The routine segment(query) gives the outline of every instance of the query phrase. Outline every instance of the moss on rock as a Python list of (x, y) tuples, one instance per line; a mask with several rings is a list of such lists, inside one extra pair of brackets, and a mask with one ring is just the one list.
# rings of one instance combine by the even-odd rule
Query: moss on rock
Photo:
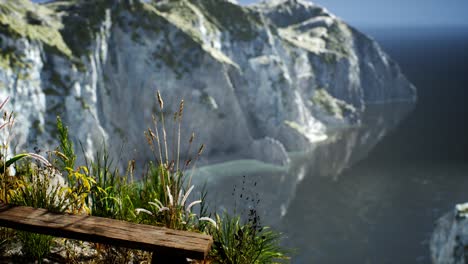
[(62, 25), (52, 10), (27, 0), (17, 0), (13, 1), (0, 1), (0, 34), (3, 34), (9, 37), (26, 38), (35, 41), (39, 41), (56, 50), (60, 53), (69, 57), (72, 55), (71, 51), (63, 39), (59, 31)]
[(344, 34), (344, 29), (342, 28), (347, 26), (340, 22), (334, 22), (327, 31), (326, 44), (327, 49), (331, 51), (335, 52), (345, 57), (349, 55), (349, 53), (348, 48), (343, 44), (347, 42), (347, 41)]
[(353, 106), (341, 100), (337, 99), (328, 93), (326, 89), (322, 88), (319, 88), (315, 90), (314, 94), (310, 100), (315, 105), (322, 109), (330, 115), (335, 117), (341, 119), (348, 115), (349, 113), (353, 113), (357, 110)]
[(203, 10), (206, 17), (209, 20), (221, 30), (227, 30), (234, 40), (249, 41), (258, 36), (258, 27), (261, 23), (261, 18), (259, 13), (253, 10), (245, 8), (239, 5), (237, 5), (228, 1), (212, 0), (193, 0)]
[(50, 9), (57, 13), (62, 14), (62, 18), (63, 26), (60, 31), (74, 55), (78, 57), (90, 53), (89, 48), (101, 26), (106, 16), (105, 15), (106, 10), (112, 6), (113, 0), (107, 0), (90, 1), (82, 0), (71, 0), (69, 1), (60, 1), (52, 2), (45, 5)]
[(18, 79), (23, 80), (30, 78), (28, 71), (32, 66), (30, 62), (25, 61), (24, 55), (18, 52), (16, 48), (12, 46), (7, 46), (5, 47), (1, 47), (0, 52), (0, 68), (7, 69), (12, 69)]

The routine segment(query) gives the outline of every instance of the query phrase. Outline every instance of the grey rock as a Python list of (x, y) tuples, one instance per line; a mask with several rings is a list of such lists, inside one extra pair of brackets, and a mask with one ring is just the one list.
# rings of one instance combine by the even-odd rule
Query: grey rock
[(431, 238), (430, 246), (432, 262), (438, 264), (459, 264), (468, 263), (468, 219), (466, 216), (466, 209), (468, 204), (459, 204), (453, 211), (446, 214), (437, 221), (436, 226)]

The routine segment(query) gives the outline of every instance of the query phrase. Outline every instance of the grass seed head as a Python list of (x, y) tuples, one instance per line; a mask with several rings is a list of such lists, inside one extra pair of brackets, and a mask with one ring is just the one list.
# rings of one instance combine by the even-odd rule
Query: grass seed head
[(193, 131), (189, 140), (190, 145), (193, 141), (195, 136), (195, 134)]
[(158, 102), (160, 106), (161, 111), (164, 107), (164, 103), (159, 90), (157, 92), (157, 96)]
[(183, 114), (184, 106), (184, 100), (181, 100), (180, 106), (179, 109), (179, 114), (178, 112), (179, 116), (179, 119), (181, 119)]
[(204, 149), (204, 144), (202, 144), (199, 149), (198, 154), (199, 155), (201, 155)]

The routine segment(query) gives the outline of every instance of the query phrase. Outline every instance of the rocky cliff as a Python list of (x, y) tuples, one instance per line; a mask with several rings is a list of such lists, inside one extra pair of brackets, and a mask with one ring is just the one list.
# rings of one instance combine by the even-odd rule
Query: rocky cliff
[(468, 203), (456, 205), (454, 211), (446, 214), (437, 221), (430, 243), (432, 262), (436, 264), (440, 263), (461, 264), (468, 263)]
[(191, 132), (196, 131), (197, 141), (207, 146), (201, 164), (206, 165), (197, 171), (201, 180), (211, 182), (221, 197), (232, 187), (239, 175), (260, 175), (256, 187), (274, 207), (272, 214), (284, 213), (297, 183), (314, 172), (335, 175), (365, 154), (392, 127), (408, 112), (416, 99), (416, 90), (401, 73), (398, 66), (384, 53), (376, 42), (346, 24), (323, 8), (304, 0), (274, 0), (247, 7), (225, 0), (161, 0), (157, 1), (117, 0), (86, 1), (82, 0), (54, 1), (39, 6), (27, 0), (0, 0), (0, 97), (12, 96), (11, 106), (17, 114), (15, 145), (20, 149), (38, 147), (45, 149), (56, 147), (55, 118), (59, 114), (90, 155), (106, 143), (111, 153), (117, 153), (124, 143), (123, 160), (135, 159), (141, 164), (150, 157), (143, 132), (151, 123), (151, 117), (158, 109), (154, 90), (160, 90), (167, 104), (175, 108), (182, 97), (186, 102), (182, 139), (188, 139)]

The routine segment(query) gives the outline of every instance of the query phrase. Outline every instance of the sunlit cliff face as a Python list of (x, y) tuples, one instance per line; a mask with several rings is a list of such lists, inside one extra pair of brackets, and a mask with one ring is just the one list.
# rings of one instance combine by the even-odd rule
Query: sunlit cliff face
[[(180, 98), (186, 101), (182, 139), (188, 139), (192, 131), (196, 131), (197, 141), (207, 146), (198, 171), (197, 184), (208, 181), (215, 196), (230, 190), (243, 174), (259, 180), (255, 190), (265, 197), (265, 213), (279, 217), (285, 213), (296, 186), (311, 170), (321, 169), (335, 175), (374, 146), (378, 140), (408, 112), (416, 97), (415, 89), (402, 74), (397, 66), (374, 41), (350, 27), (324, 9), (304, 0), (275, 1), (247, 7), (242, 7), (229, 1), (206, 1), (110, 1), (98, 5), (75, 1), (47, 3), (39, 8), (28, 1), (2, 2), (1, 22), (9, 29), (0, 33), (2, 50), (10, 53), (1, 57), (0, 80), (2, 96), (10, 95), (22, 133), (16, 139), (20, 148), (33, 139), (42, 147), (52, 149), (54, 145), (55, 118), (59, 114), (90, 155), (106, 143), (111, 153), (118, 153), (124, 141), (122, 160), (136, 159), (140, 166), (151, 157), (142, 132), (152, 123), (152, 114), (157, 113), (155, 90), (160, 90), (167, 105), (176, 107)], [(386, 106), (397, 102), (403, 104), (388, 115)], [(326, 161), (327, 166), (316, 166)]]

